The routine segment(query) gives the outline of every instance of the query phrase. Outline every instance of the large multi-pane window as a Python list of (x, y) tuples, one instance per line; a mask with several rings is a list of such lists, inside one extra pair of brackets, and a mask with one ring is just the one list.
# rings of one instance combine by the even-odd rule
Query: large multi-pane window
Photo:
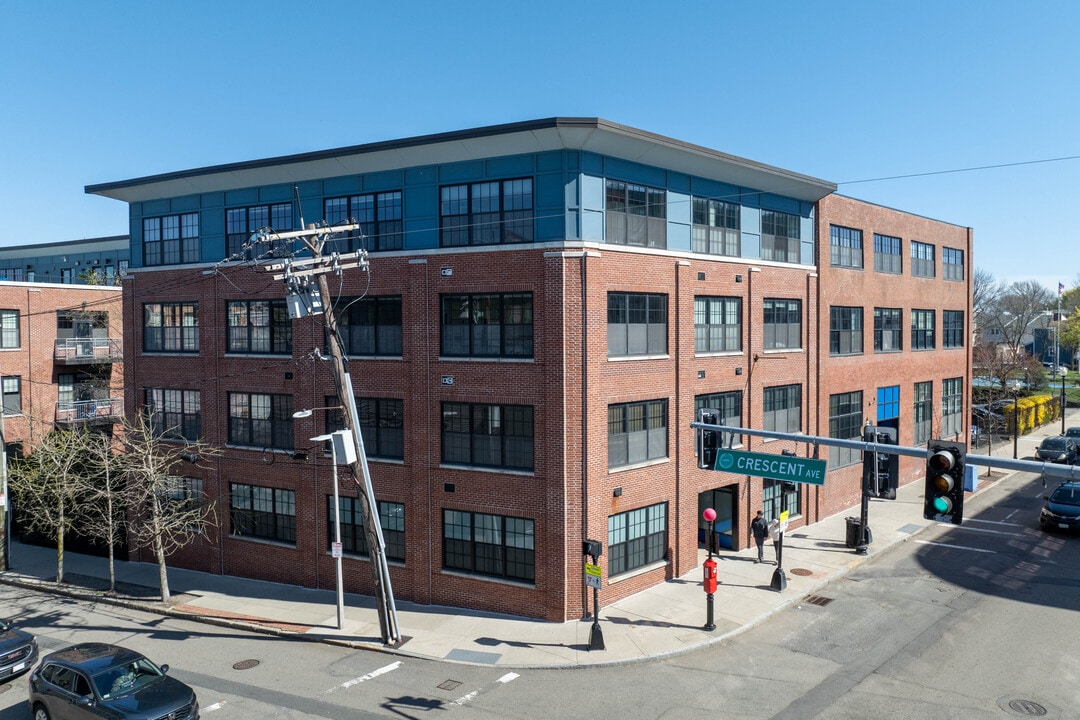
[(962, 282), (965, 278), (964, 267), (964, 251), (960, 249), (951, 248), (943, 246), (942, 251), (943, 277), (945, 280)]
[(664, 399), (608, 405), (608, 468), (616, 468), (668, 457), (668, 401)]
[(659, 294), (609, 292), (608, 297), (608, 357), (621, 357), (639, 355), (659, 355), (667, 353), (667, 295)]
[(943, 310), (942, 315), (943, 319), (942, 326), (942, 339), (944, 348), (960, 348), (964, 347), (964, 311)]
[[(856, 440), (861, 439), (862, 425), (862, 391), (829, 395), (829, 438)], [(861, 450), (831, 446), (829, 450), (829, 464), (831, 468), (845, 467), (861, 461), (862, 455)]]
[(607, 180), (605, 198), (605, 239), (606, 243), (659, 248), (666, 248), (667, 210), (666, 190), (614, 180)]
[(236, 483), (230, 483), (230, 507), (231, 535), (259, 538), (293, 544), (296, 542), (296, 520), (295, 491)]
[(402, 356), (402, 300), (400, 296), (377, 296), (344, 302), (344, 310), (339, 313), (338, 332), (346, 353), (351, 356)]
[(874, 312), (874, 352), (900, 352), (903, 347), (902, 342), (903, 332), (901, 308), (889, 308), (875, 307)]
[(738, 204), (700, 197), (694, 197), (692, 201), (692, 250), (696, 252), (737, 257), (741, 254), (740, 229), (740, 208)]
[(787, 511), (791, 516), (801, 514), (801, 506), (799, 488), (798, 484), (774, 479), (762, 478), (762, 508), (765, 519), (778, 519), (781, 513)]
[(441, 353), (445, 356), (478, 357), (504, 357), (525, 358), (533, 356), (533, 293), (493, 294), (445, 295), (441, 297)]
[(910, 252), (912, 263), (912, 275), (917, 277), (932, 278), (936, 277), (935, 258), (935, 245), (913, 241), (910, 244)]
[(521, 405), (495, 405), (443, 402), (442, 407), (442, 462), (450, 464), (462, 464), (518, 470), (532, 470), (534, 465), (534, 430), (533, 407)]
[(2, 395), (2, 413), (5, 415), (17, 415), (22, 413), (21, 376), (5, 376), (0, 379), (0, 395)]
[(878, 272), (896, 274), (901, 274), (903, 269), (900, 238), (874, 233), (874, 270)]
[[(402, 399), (356, 397), (355, 401), (361, 434), (367, 456), (371, 458), (399, 460), (403, 459), (403, 403)], [(329, 408), (326, 412), (326, 432), (331, 433), (345, 428), (341, 409), (332, 406), (337, 405), (337, 397), (330, 396), (325, 398), (324, 403)]]
[(199, 217), (197, 213), (185, 213), (185, 214), (148, 218), (143, 219), (143, 263), (147, 266), (166, 265), (198, 262), (200, 258), (199, 233)]
[(201, 433), (201, 394), (199, 390), (189, 390), (147, 387), (145, 391), (145, 403), (151, 427), (156, 435), (167, 438), (190, 441), (198, 441)]
[(667, 526), (668, 504), (665, 502), (609, 516), (608, 521), (608, 576), (612, 577), (665, 560), (667, 549)]
[(443, 509), (443, 568), (453, 570), (532, 583), (535, 579), (535, 535), (534, 520), (526, 518)]
[(920, 445), (929, 441), (932, 431), (932, 381), (914, 383), (914, 396), (913, 413), (914, 423), (913, 432), (915, 445)]
[(204, 532), (205, 507), (207, 500), (204, 489), (204, 480), (200, 478), (173, 476), (168, 478), (166, 485), (166, 495), (168, 504), (178, 515), (182, 515), (187, 522), (186, 529), (192, 532), (199, 533)]
[(898, 384), (893, 386), (881, 387), (877, 389), (877, 419), (879, 424), (885, 421), (899, 418), (900, 388)]
[(787, 385), (763, 388), (763, 406), (762, 429), (780, 432), (801, 432), (801, 385)]
[(228, 392), (229, 410), (228, 443), (235, 445), (292, 450), (294, 445), (293, 432), (293, 395)]
[(324, 201), (324, 219), (330, 225), (337, 225), (352, 221), (360, 224), (360, 232), (347, 233), (347, 237), (332, 241), (333, 249), (339, 252), (349, 252), (364, 249), (373, 252), (403, 249), (403, 211), (401, 191), (389, 191), (344, 197), (329, 198)]
[[(697, 420), (700, 416), (700, 411), (704, 409), (711, 409), (718, 412), (718, 424), (722, 425), (742, 427), (742, 391), (731, 391), (699, 395), (695, 397), (695, 406), (694, 419)], [(722, 432), (719, 439), (719, 447), (732, 447), (742, 444), (742, 436), (736, 433)]]
[(800, 262), (800, 218), (796, 215), (777, 211), (761, 210), (762, 231), (761, 244), (761, 259), (795, 263)]
[[(360, 500), (356, 497), (339, 496), (340, 524), (342, 551), (347, 554), (368, 555), (368, 549)], [(383, 537), (387, 559), (405, 562), (405, 520), (404, 505), (400, 503), (377, 501), (379, 519)], [(327, 550), (331, 549), (336, 533), (333, 496), (327, 496)]]
[(276, 240), (269, 243), (250, 244), (250, 237), (259, 230), (271, 230), (279, 232), (288, 232), (294, 230), (293, 221), (293, 206), (291, 202), (226, 209), (226, 224), (227, 250), (229, 258), (235, 260), (247, 260), (268, 257), (290, 256), (295, 240)]
[(228, 301), (227, 306), (228, 334), (227, 341), (227, 352), (236, 353), (257, 353), (292, 354), (292, 323), (284, 300), (245, 300), (243, 301)]
[(943, 398), (942, 403), (942, 436), (948, 436), (956, 435), (961, 432), (963, 399), (963, 378), (945, 378), (942, 383)]
[(21, 343), (20, 336), (20, 316), (18, 310), (0, 310), (0, 348), (7, 349), (12, 349), (19, 348)]
[(694, 313), (695, 352), (699, 353), (740, 351), (742, 335), (741, 316), (741, 297), (695, 297)]
[(801, 348), (801, 301), (785, 299), (765, 299), (763, 303), (764, 315), (764, 336), (763, 347), (768, 350), (775, 349), (794, 349)]
[(913, 350), (935, 349), (935, 311), (927, 309), (912, 309), (911, 314), (911, 346)]
[(830, 310), (830, 355), (840, 355), (863, 354), (863, 307), (854, 307), (832, 306)]
[(164, 352), (195, 353), (199, 352), (198, 302), (171, 302), (167, 303), (144, 303), (143, 342), (144, 352)]
[(832, 266), (856, 268), (862, 269), (863, 265), (863, 235), (861, 230), (835, 225), (830, 225), (830, 261)]
[(533, 242), (533, 191), (531, 178), (442, 186), (440, 193), (441, 243), (442, 247), (520, 243)]

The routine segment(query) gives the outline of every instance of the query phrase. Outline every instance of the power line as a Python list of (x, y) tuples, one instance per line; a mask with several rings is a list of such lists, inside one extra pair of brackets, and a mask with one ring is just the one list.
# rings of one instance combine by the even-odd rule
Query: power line
[(1012, 167), (1067, 161), (1080, 159), (1080, 155), (1053, 158), (988, 165), (908, 174), (839, 182), (836, 185), (847, 185), (863, 183), (931, 176)]

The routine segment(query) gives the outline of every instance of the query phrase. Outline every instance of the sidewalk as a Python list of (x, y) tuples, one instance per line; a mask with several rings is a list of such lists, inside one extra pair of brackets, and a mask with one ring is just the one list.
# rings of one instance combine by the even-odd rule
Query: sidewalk
[[(781, 593), (770, 588), (774, 564), (755, 564), (756, 548), (716, 555), (720, 583), (714, 598), (714, 632), (705, 632), (706, 602), (700, 565), (687, 574), (600, 609), (600, 624), (606, 649), (589, 652), (592, 619), (556, 623), (436, 606), (397, 602), (398, 625), (404, 638), (395, 649), (382, 645), (375, 606), (371, 597), (345, 594), (344, 628), (338, 631), (335, 592), (169, 568), (169, 584), (176, 603), (166, 610), (157, 599), (157, 564), (116, 562), (117, 580), (127, 592), (112, 602), (202, 621), (416, 657), (515, 668), (543, 668), (627, 663), (675, 655), (718, 641), (753, 626), (785, 608), (802, 602), (868, 559), (908, 539), (932, 523), (922, 518), (922, 482), (915, 481), (900, 489), (896, 501), (871, 500), (869, 519), (873, 542), (864, 556), (846, 546), (846, 516), (858, 516), (858, 507), (785, 534), (783, 557), (788, 587)], [(56, 554), (54, 549), (11, 542), (11, 570), (0, 575), (0, 583), (55, 590)], [(79, 589), (74, 579), (108, 578), (107, 559), (66, 552), (65, 576), (74, 595)], [(1057, 433), (1061, 425), (1055, 422), (1019, 439), (1019, 457), (1030, 457), (1041, 438)], [(1012, 441), (994, 446), (994, 456), (1012, 458)], [(979, 491), (988, 486), (987, 469), (979, 466)], [(1080, 424), (1080, 409), (1068, 412), (1067, 424)], [(153, 594), (146, 600), (137, 599), (137, 588)], [(766, 557), (772, 559), (772, 548), (766, 544)], [(997, 481), (1009, 474), (995, 471)]]

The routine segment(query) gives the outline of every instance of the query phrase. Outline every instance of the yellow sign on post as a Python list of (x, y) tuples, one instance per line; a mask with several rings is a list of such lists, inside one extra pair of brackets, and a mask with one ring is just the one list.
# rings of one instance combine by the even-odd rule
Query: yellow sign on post
[(589, 563), (585, 563), (585, 581), (587, 586), (597, 588), (601, 588), (602, 578), (602, 574), (600, 566)]
[(789, 516), (789, 510), (785, 510), (780, 513), (779, 520), (780, 523), (787, 522)]

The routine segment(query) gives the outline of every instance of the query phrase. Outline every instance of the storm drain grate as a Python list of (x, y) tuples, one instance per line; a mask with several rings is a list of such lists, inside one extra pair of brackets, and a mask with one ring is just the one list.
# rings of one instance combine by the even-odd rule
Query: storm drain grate
[(1021, 714), (1029, 716), (1043, 716), (1047, 714), (1046, 708), (1035, 702), (1027, 700), (1018, 700), (1011, 700), (1008, 704), (1009, 709)]
[(259, 665), (260, 661), (255, 659), (248, 659), (240, 661), (233, 664), (232, 668), (236, 670), (244, 670), (253, 668)]
[(822, 607), (826, 606), (832, 602), (834, 598), (830, 598), (822, 596), (813, 595), (807, 597), (805, 601), (806, 603)]
[(453, 680), (448, 680), (437, 686), (440, 689), (446, 691), (450, 691), (454, 690), (461, 685), (461, 682)]

